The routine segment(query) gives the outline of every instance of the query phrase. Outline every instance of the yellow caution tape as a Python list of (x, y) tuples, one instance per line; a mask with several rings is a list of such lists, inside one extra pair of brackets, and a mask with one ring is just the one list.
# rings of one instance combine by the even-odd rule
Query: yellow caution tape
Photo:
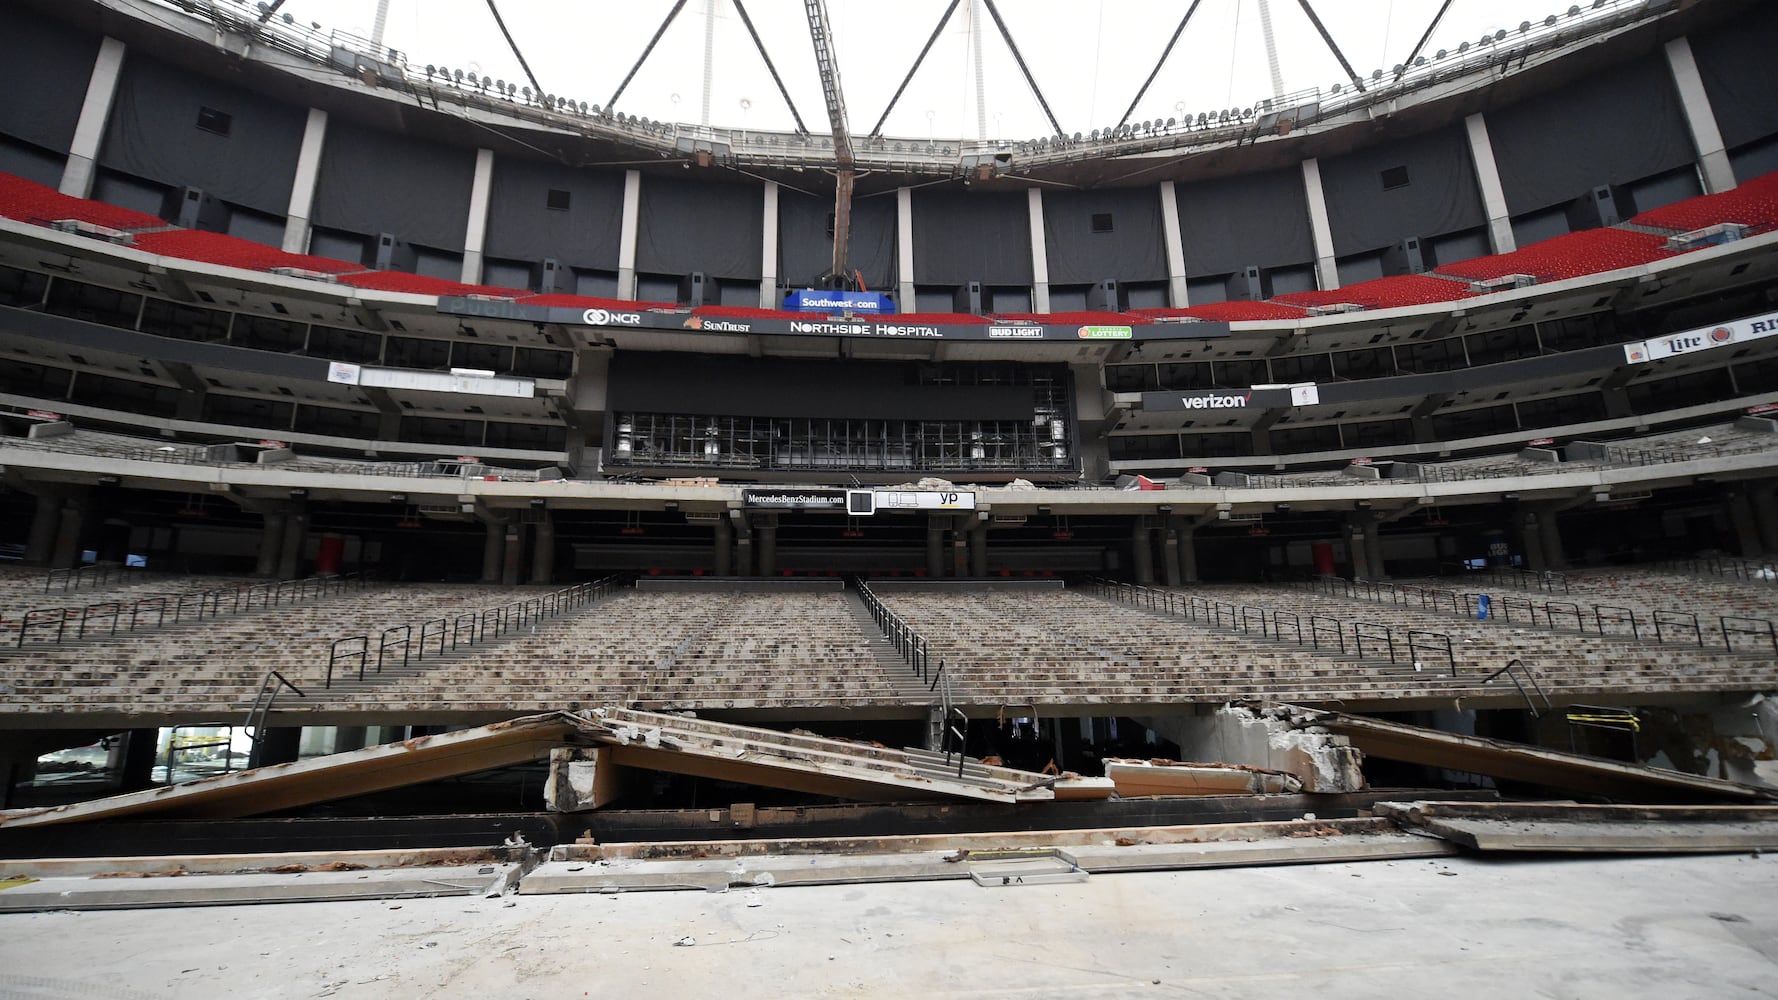
[(1569, 722), (1593, 723), (1622, 726), (1633, 732), (1639, 732), (1640, 728), (1639, 719), (1632, 715), (1606, 715), (1576, 714), (1570, 713), (1566, 717)]
[(27, 877), (16, 877), (18, 878), (0, 879), (0, 890), (8, 889), (33, 883), (37, 881), (36, 879)]

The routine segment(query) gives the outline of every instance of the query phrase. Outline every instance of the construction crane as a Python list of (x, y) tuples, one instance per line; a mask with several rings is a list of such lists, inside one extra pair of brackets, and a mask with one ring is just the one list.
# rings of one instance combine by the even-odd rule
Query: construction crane
[(833, 139), (836, 182), (833, 247), (830, 273), (834, 281), (844, 283), (847, 277), (851, 201), (855, 179), (855, 161), (849, 133), (830, 21), (824, 0), (803, 0)]

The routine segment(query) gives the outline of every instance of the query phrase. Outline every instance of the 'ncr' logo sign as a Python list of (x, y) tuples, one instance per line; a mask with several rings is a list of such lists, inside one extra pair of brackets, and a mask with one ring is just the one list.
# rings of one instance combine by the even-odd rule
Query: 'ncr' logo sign
[(1213, 394), (1197, 396), (1184, 396), (1180, 398), (1181, 405), (1187, 409), (1206, 409), (1243, 408), (1247, 406), (1252, 397), (1252, 391), (1245, 394)]

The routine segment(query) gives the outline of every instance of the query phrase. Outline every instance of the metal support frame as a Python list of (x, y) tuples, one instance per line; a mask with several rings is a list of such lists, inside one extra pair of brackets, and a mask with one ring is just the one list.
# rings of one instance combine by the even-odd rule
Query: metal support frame
[(645, 47), (635, 63), (626, 74), (605, 106), (606, 111), (613, 110), (617, 101), (656, 46), (670, 25), (686, 4), (686, 0), (677, 0)]
[(1448, 10), (1452, 4), (1453, 0), (1443, 0), (1442, 4), (1412, 50), (1400, 65), (1400, 69), (1394, 75), (1395, 82), (1401, 80), (1425, 46)]
[(836, 174), (835, 221), (830, 273), (837, 279), (843, 279), (849, 270), (847, 261), (849, 245), (850, 213), (854, 176), (854, 156), (847, 123), (837, 55), (834, 50), (831, 24), (824, 0), (804, 0), (804, 7), (833, 139)]
[(541, 100), (544, 92), (539, 82), (509, 31), (497, 7), (496, 0), (486, 0), (489, 9), (500, 31), (530, 82), (536, 95)]
[(808, 131), (760, 37), (745, 7), (743, 0), (732, 0), (743, 24), (761, 56), (767, 69), (785, 102), (795, 122), (797, 133), (807, 135)]
[(879, 137), (886, 120), (945, 27), (961, 0), (950, 0), (950, 2), (906, 74), (869, 134), (871, 138)]
[(1191, 4), (1177, 26), (1153, 68), (1138, 91), (1118, 123), (1119, 128), (1126, 124), (1136, 107), (1159, 73), (1186, 27), (1200, 5), (1201, 0), (1192, 0)]
[(1325, 43), (1360, 93), (1367, 91), (1362, 80), (1334, 41), (1314, 10), (1309, 0), (1298, 0), (1299, 4)]
[(1033, 76), (993, 0), (985, 0), (985, 4), (989, 12), (1029, 86), (1057, 135), (1063, 134), (1063, 130)]

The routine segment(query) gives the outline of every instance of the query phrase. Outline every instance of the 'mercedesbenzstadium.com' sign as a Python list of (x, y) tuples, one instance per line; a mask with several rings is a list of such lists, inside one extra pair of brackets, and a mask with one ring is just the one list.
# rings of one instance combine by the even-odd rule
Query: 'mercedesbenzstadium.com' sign
[[(966, 340), (1068, 341), (1095, 340), (1189, 340), (1226, 338), (1229, 325), (1219, 322), (1171, 323), (1133, 326), (1021, 323), (945, 324), (899, 321), (893, 314), (875, 318), (822, 316), (819, 311), (810, 313), (808, 319), (792, 318), (725, 317), (693, 314), (690, 308), (625, 310), (608, 305), (589, 308), (526, 305), (521, 301), (475, 297), (440, 297), (437, 309), (442, 314), (611, 329), (687, 330), (710, 334), (823, 336), (828, 337)], [(833, 296), (841, 293), (821, 292), (816, 295)]]

